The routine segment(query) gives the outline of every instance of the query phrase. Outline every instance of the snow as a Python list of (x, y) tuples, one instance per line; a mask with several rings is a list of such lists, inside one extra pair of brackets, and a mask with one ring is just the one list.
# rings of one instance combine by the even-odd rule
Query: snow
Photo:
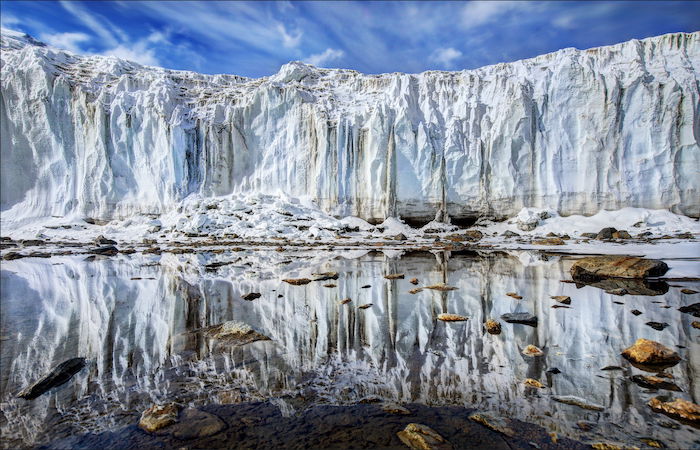
[[(254, 194), (295, 197), (334, 218), (353, 216), (377, 225), (392, 217), (428, 222), (444, 209), (452, 219), (509, 218), (524, 208), (548, 209), (562, 216), (593, 214), (630, 207), (667, 210), (694, 217), (700, 216), (700, 153), (696, 136), (700, 125), (697, 69), (700, 62), (700, 33), (678, 33), (588, 50), (567, 49), (530, 59), (460, 72), (366, 75), (351, 70), (321, 69), (297, 62), (287, 64), (271, 77), (252, 79), (231, 75), (208, 75), (149, 67), (111, 57), (83, 56), (45, 46), (24, 35), (2, 30), (0, 123), (0, 197), (3, 233), (57, 217), (66, 220), (133, 220), (143, 227), (141, 216), (169, 216), (189, 198), (239, 198)], [(223, 225), (228, 219), (214, 215), (173, 224), (181, 230), (201, 228), (207, 219)], [(263, 233), (260, 224), (248, 221), (250, 237)], [(312, 230), (321, 238), (327, 234), (322, 223)]]

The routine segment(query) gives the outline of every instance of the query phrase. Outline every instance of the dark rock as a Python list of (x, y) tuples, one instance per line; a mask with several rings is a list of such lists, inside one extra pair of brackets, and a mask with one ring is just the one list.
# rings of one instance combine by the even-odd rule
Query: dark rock
[(186, 440), (199, 439), (214, 435), (220, 432), (226, 428), (226, 424), (217, 416), (209, 413), (192, 408), (187, 408), (180, 415), (179, 421), (175, 424), (168, 428), (168, 432), (175, 438), (181, 440)]
[(24, 257), (25, 256), (20, 253), (16, 252), (9, 252), (3, 256), (3, 260), (14, 260), (19, 259)]
[(506, 322), (511, 323), (528, 325), (536, 328), (538, 322), (538, 318), (532, 314), (525, 312), (520, 313), (510, 313), (504, 314), (500, 317)]
[(370, 285), (364, 285), (360, 287), (363, 289), (369, 288), (372, 286)]
[(261, 295), (260, 293), (252, 292), (253, 293), (248, 293), (242, 296), (243, 299), (249, 301), (251, 301), (261, 297)]
[(40, 246), (45, 244), (45, 241), (41, 240), (31, 239), (33, 240), (22, 240), (20, 241), (21, 245), (25, 247), (36, 246)]
[(600, 369), (603, 371), (623, 371), (624, 369), (622, 367), (618, 366), (607, 366)]
[(95, 240), (94, 242), (100, 245), (117, 245), (117, 242), (113, 240), (106, 238), (102, 235), (99, 235)]
[(17, 396), (31, 401), (53, 388), (64, 384), (68, 381), (86, 365), (86, 359), (78, 357), (67, 360), (55, 367), (45, 376), (31, 385), (22, 390)]
[(521, 236), (519, 234), (509, 230), (506, 230), (506, 231), (502, 233), (502, 236), (508, 238), (513, 237), (517, 237)]
[(681, 391), (680, 387), (679, 387), (674, 383), (663, 379), (657, 376), (634, 375), (630, 379), (635, 383), (641, 387), (649, 389), (661, 389), (673, 391)]
[(669, 288), (668, 284), (664, 281), (651, 280), (645, 279), (608, 278), (595, 281), (586, 281), (576, 280), (577, 287), (588, 286), (603, 290), (612, 295), (636, 295), (653, 296), (662, 295), (668, 292)]
[(654, 329), (658, 331), (661, 331), (670, 325), (667, 323), (662, 323), (658, 322), (651, 321), (646, 323), (646, 325), (647, 325)]
[(631, 311), (632, 314), (636, 316), (640, 315), (643, 313), (640, 311), (635, 309)]
[(617, 232), (617, 229), (616, 229), (612, 227), (608, 227), (600, 230), (598, 234), (596, 235), (596, 239), (602, 240), (609, 239), (613, 239), (613, 233)]
[(554, 367), (555, 368), (550, 368), (546, 370), (546, 373), (555, 374), (560, 374), (561, 372), (558, 368)]
[(313, 280), (314, 281), (318, 281), (335, 280), (339, 278), (339, 276), (338, 272), (325, 272), (321, 273), (316, 273), (312, 274)]
[(408, 239), (404, 234), (400, 233), (393, 237), (394, 240), (400, 241), (404, 241)]
[(116, 247), (112, 246), (106, 246), (102, 247), (95, 248), (88, 250), (88, 253), (97, 255), (108, 256), (113, 256), (117, 255), (119, 251)]
[(681, 307), (679, 309), (680, 312), (690, 314), (695, 317), (700, 317), (700, 303), (695, 303), (690, 305)]
[(622, 288), (616, 288), (614, 289), (606, 290), (605, 292), (610, 295), (623, 296), (628, 294), (628, 292), (626, 289)]
[(486, 331), (490, 334), (495, 335), (497, 335), (501, 333), (501, 327), (500, 323), (494, 320), (490, 319), (488, 319), (485, 324)]
[(594, 239), (597, 237), (597, 233), (581, 233), (581, 237), (585, 238)]

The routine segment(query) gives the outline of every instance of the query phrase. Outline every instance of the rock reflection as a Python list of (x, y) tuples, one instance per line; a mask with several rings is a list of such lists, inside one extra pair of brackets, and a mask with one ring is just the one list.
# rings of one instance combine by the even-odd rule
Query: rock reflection
[[(42, 442), (71, 433), (102, 430), (137, 422), (138, 414), (155, 402), (175, 401), (192, 405), (270, 399), (288, 416), (316, 404), (349, 404), (376, 399), (432, 405), (465, 405), (535, 423), (581, 440), (603, 437), (631, 441), (645, 434), (680, 447), (694, 442), (691, 430), (658, 427), (661, 420), (645, 403), (653, 396), (629, 380), (639, 372), (618, 354), (638, 338), (653, 339), (678, 348), (684, 361), (669, 370), (680, 396), (698, 403), (698, 343), (687, 316), (677, 310), (683, 304), (678, 290), (647, 288), (656, 293), (626, 295), (623, 306), (601, 288), (563, 283), (572, 261), (528, 253), (431, 253), (385, 254), (380, 252), (308, 253), (246, 251), (228, 255), (203, 254), (119, 257), (88, 262), (77, 258), (23, 259), (2, 264), (1, 429), (5, 446)], [(68, 383), (30, 402), (15, 397), (21, 388), (40, 378), (57, 363), (78, 356), (86, 356), (89, 365)], [(269, 339), (243, 344), (218, 337), (209, 331), (233, 322), (247, 325)], [(484, 323), (508, 313), (530, 313), (538, 317), (538, 327), (503, 322), (501, 335), (487, 334)], [(338, 271), (337, 287), (327, 288), (322, 280), (296, 286), (281, 281)], [(604, 408), (601, 412), (552, 401), (552, 395), (579, 397)], [(409, 293), (415, 276), (419, 287), (444, 284), (458, 289)], [(552, 296), (571, 296), (571, 309), (554, 309)], [(468, 316), (468, 321), (444, 322), (436, 319), (442, 313)], [(529, 344), (541, 348), (545, 355), (532, 358), (521, 353)], [(671, 324), (660, 332), (645, 325), (651, 319)], [(599, 424), (588, 433), (575, 425), (582, 420)], [(531, 389), (523, 383), (527, 379), (539, 380), (547, 388)], [(600, 371), (604, 366), (620, 365), (624, 371)], [(262, 295), (251, 301), (241, 298), (252, 291)], [(387, 280), (384, 275), (402, 273), (406, 278)], [(664, 305), (652, 303), (647, 295), (655, 295)], [(634, 308), (644, 312), (638, 317), (629, 313)], [(516, 291), (522, 300), (505, 295)]]

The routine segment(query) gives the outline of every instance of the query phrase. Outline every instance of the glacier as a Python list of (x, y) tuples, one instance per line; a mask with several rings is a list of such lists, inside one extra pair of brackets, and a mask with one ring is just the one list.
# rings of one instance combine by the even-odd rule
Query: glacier
[(107, 220), (168, 213), (192, 195), (204, 198), (256, 193), (310, 198), (325, 212), (336, 217), (357, 216), (375, 224), (389, 217), (400, 217), (409, 223), (425, 223), (435, 218), (467, 223), (480, 218), (502, 219), (513, 216), (524, 207), (548, 208), (564, 216), (630, 207), (667, 210), (692, 217), (700, 217), (700, 111), (699, 102), (700, 32), (671, 34), (586, 50), (569, 48), (530, 59), (457, 72), (430, 71), (419, 74), (396, 73), (372, 75), (341, 69), (321, 69), (295, 61), (283, 66), (277, 74), (258, 79), (229, 75), (209, 75), (144, 66), (112, 57), (82, 56), (47, 46), (26, 35), (2, 29), (0, 112), (0, 203), (5, 229), (50, 217), (87, 217)]

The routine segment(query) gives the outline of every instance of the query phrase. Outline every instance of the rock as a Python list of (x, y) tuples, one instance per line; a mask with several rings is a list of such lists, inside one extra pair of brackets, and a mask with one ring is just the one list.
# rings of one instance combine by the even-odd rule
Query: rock
[(365, 285), (361, 286), (362, 289), (366, 289), (371, 287), (371, 285), (367, 284), (369, 285)]
[(546, 370), (546, 373), (553, 374), (560, 374), (561, 372), (558, 368), (554, 367)]
[(97, 236), (94, 241), (96, 244), (103, 245), (117, 245), (117, 242), (113, 240), (107, 238), (102, 235)]
[(469, 419), (482, 425), (483, 425), (492, 430), (512, 438), (515, 436), (515, 432), (509, 425), (509, 420), (499, 417), (495, 417), (489, 414), (480, 412), (469, 415)]
[(25, 256), (17, 252), (9, 252), (3, 256), (3, 260), (14, 260), (19, 259), (24, 257)]
[(500, 323), (494, 320), (490, 319), (488, 319), (485, 324), (486, 331), (490, 334), (494, 335), (498, 335), (502, 332)]
[(270, 338), (256, 331), (246, 324), (241, 322), (232, 321), (228, 321), (218, 325), (210, 327), (205, 330), (206, 334), (215, 339), (227, 341), (236, 345), (243, 345), (254, 342), (263, 340), (271, 340)]
[(540, 382), (536, 380), (531, 378), (527, 378), (523, 382), (526, 386), (534, 388), (544, 388), (547, 387)]
[(615, 239), (631, 239), (631, 236), (627, 231), (623, 230), (618, 230), (612, 234), (612, 237)]
[(63, 362), (56, 366), (46, 375), (20, 392), (16, 397), (32, 400), (40, 396), (51, 389), (62, 385), (67, 382), (87, 364), (85, 358), (73, 358)]
[(518, 313), (507, 313), (502, 315), (501, 319), (508, 323), (522, 324), (531, 326), (536, 327), (538, 323), (538, 318), (531, 313), (523, 312)]
[(625, 450), (629, 448), (629, 447), (622, 445), (624, 444), (619, 444), (607, 442), (597, 442), (595, 443), (591, 443), (591, 447), (595, 450)]
[(623, 371), (624, 369), (622, 367), (618, 366), (606, 366), (599, 370), (606, 371)]
[(613, 239), (613, 233), (617, 232), (617, 229), (616, 229), (612, 227), (608, 227), (600, 230), (598, 234), (596, 235), (596, 239), (601, 240), (606, 240)]
[(521, 236), (519, 234), (509, 230), (504, 231), (501, 236), (505, 237), (506, 238), (517, 237)]
[(700, 329), (700, 321), (693, 321), (691, 324), (692, 327), (698, 329)]
[(404, 241), (408, 239), (404, 234), (400, 233), (393, 237), (394, 240), (400, 241)]
[(584, 421), (580, 421), (576, 423), (577, 427), (583, 431), (590, 431), (598, 425), (594, 422)]
[(670, 325), (667, 323), (663, 323), (651, 321), (646, 323), (646, 325), (658, 331), (661, 331)]
[(398, 404), (394, 403), (387, 402), (380, 405), (381, 409), (386, 412), (391, 414), (406, 415), (410, 415), (411, 411), (404, 407)]
[(681, 233), (677, 233), (675, 237), (679, 239), (694, 239), (694, 237), (693, 233), (689, 232), (685, 232)]
[(90, 249), (87, 253), (106, 256), (113, 256), (117, 255), (119, 251), (116, 247), (112, 246), (103, 246), (105, 247), (101, 247)]
[(640, 311), (635, 309), (631, 311), (632, 314), (636, 316), (640, 315), (643, 313)]
[(400, 273), (402, 274), (388, 274), (384, 276), (384, 278), (389, 280), (400, 279), (404, 279), (404, 274)]
[(417, 285), (419, 282), (420, 281), (416, 278), (412, 278), (409, 282), (414, 285)]
[(153, 405), (142, 413), (138, 426), (145, 431), (152, 433), (177, 422), (178, 418), (179, 407), (174, 403), (170, 403), (163, 405)]
[(638, 295), (653, 296), (662, 295), (668, 292), (669, 287), (667, 283), (663, 281), (644, 279), (618, 278), (606, 278), (594, 281), (576, 280), (577, 288), (585, 285), (601, 289), (613, 295), (624, 291), (630, 295)]
[(699, 292), (691, 289), (683, 288), (685, 289), (681, 289), (681, 293), (689, 295), (696, 294)]
[(360, 309), (366, 309), (374, 305), (371, 303), (367, 303), (369, 304), (364, 304), (358, 307)]
[(248, 293), (244, 295), (242, 295), (242, 297), (244, 300), (251, 301), (261, 297), (261, 295), (260, 293), (252, 292), (253, 293)]
[(178, 422), (170, 427), (168, 430), (176, 439), (183, 440), (199, 439), (214, 435), (220, 432), (226, 428), (226, 424), (217, 416), (194, 408), (188, 408), (181, 413)]
[(467, 238), (472, 241), (475, 241), (479, 240), (483, 238), (483, 234), (481, 231), (473, 229), (469, 229), (471, 230), (468, 230), (464, 233)]
[(571, 298), (568, 296), (551, 296), (551, 298), (558, 302), (563, 304), (568, 305), (571, 303)]
[(522, 352), (523, 355), (531, 357), (536, 357), (543, 356), (544, 352), (540, 349), (537, 347), (533, 345), (529, 345), (525, 347), (525, 348)]
[(667, 272), (668, 266), (663, 261), (629, 256), (608, 255), (604, 256), (587, 257), (577, 260), (571, 267), (570, 272), (574, 280), (594, 281), (605, 278), (633, 278), (637, 279), (661, 276)]
[(700, 303), (696, 303), (688, 306), (684, 306), (679, 308), (679, 312), (686, 313), (690, 314), (695, 317), (700, 317)]
[[(339, 274), (336, 272), (325, 272), (321, 273), (316, 273), (312, 274), (313, 280), (314, 281), (318, 281), (335, 280), (339, 278)], [(302, 283), (305, 284), (307, 283)]]
[(441, 450), (452, 449), (452, 445), (431, 428), (425, 425), (415, 423), (411, 423), (406, 426), (404, 430), (397, 433), (397, 435), (401, 441), (411, 449), (420, 450)]
[(590, 239), (594, 239), (597, 237), (597, 233), (581, 233), (581, 237)]
[(329, 288), (333, 288), (337, 287), (337, 285), (333, 283), (326, 283), (328, 284), (324, 284), (323, 287)]
[(514, 292), (509, 292), (505, 294), (505, 295), (513, 298), (519, 300), (523, 298), (523, 297)]
[(641, 441), (648, 446), (654, 448), (666, 448), (666, 445), (664, 444), (660, 441), (650, 438), (640, 438), (640, 442)]
[(433, 290), (443, 291), (447, 291), (456, 290), (459, 288), (449, 286), (443, 283), (427, 286), (425, 288)]
[(535, 245), (565, 245), (566, 243), (564, 240), (558, 237), (550, 237), (552, 238), (539, 239), (532, 242)]
[(638, 364), (644, 366), (659, 366), (670, 367), (676, 365), (681, 359), (678, 353), (663, 345), (657, 342), (641, 338), (637, 340), (635, 344), (626, 349), (622, 352), (622, 356), (634, 364)]
[(416, 294), (423, 291), (423, 288), (414, 288), (407, 291), (411, 294)]
[(340, 301), (341, 304), (346, 304), (351, 302), (352, 300), (350, 298), (346, 298)]
[(596, 411), (603, 411), (605, 408), (602, 406), (596, 404), (590, 403), (583, 399), (579, 397), (573, 396), (552, 396), (552, 399), (558, 402), (579, 407), (583, 409), (591, 410)]
[(663, 402), (659, 396), (651, 399), (648, 403), (652, 410), (656, 412), (662, 413), (670, 417), (698, 428), (700, 427), (700, 406), (689, 401), (678, 398), (670, 402)]
[(604, 291), (607, 293), (607, 294), (619, 296), (623, 296), (628, 294), (628, 292), (626, 289), (622, 288), (615, 288), (617, 289), (612, 289)]
[(297, 279), (283, 279), (282, 281), (292, 285), (304, 285), (308, 284), (313, 280), (306, 278), (301, 278)]
[(630, 379), (635, 383), (640, 386), (644, 388), (651, 389), (661, 389), (673, 391), (683, 391), (674, 383), (666, 380), (657, 376), (634, 375)]
[(468, 317), (455, 314), (442, 313), (437, 316), (438, 320), (449, 322), (460, 321), (464, 321), (468, 320)]

